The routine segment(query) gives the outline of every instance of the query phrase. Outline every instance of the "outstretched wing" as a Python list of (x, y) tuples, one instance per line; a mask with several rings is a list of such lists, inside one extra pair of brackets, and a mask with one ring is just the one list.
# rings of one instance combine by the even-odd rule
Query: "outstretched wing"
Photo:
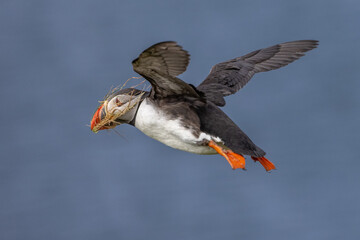
[(199, 96), (194, 88), (189, 85), (178, 78), (176, 76), (184, 72), (189, 64), (190, 56), (187, 51), (183, 50), (181, 46), (177, 45), (177, 43), (172, 41), (158, 43), (150, 47), (141, 53), (138, 58), (133, 61), (132, 63), (134, 71), (138, 73), (151, 83), (152, 87), (150, 97), (157, 98), (166, 97), (172, 95), (188, 95), (197, 97)]
[(286, 42), (252, 52), (243, 56), (236, 58), (214, 65), (206, 79), (196, 88), (205, 93), (207, 99), (219, 106), (224, 106), (225, 102), (224, 97), (235, 93), (243, 87), (252, 77), (255, 73), (273, 70), (287, 65), (305, 55), (304, 53), (317, 47), (319, 41), (313, 40), (300, 40), (298, 41)]

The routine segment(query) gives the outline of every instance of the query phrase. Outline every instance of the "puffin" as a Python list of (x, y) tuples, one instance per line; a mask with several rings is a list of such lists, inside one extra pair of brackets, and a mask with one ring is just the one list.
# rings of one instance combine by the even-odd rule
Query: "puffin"
[(312, 50), (318, 46), (318, 40), (297, 40), (283, 43), (251, 52), (245, 55), (228, 60), (217, 64), (212, 67), (208, 76), (196, 87), (183, 81), (177, 77), (185, 71), (189, 63), (190, 54), (174, 41), (166, 41), (155, 44), (145, 50), (132, 62), (133, 70), (140, 75), (152, 85), (150, 91), (141, 90), (134, 88), (116, 89), (106, 96), (93, 115), (90, 126), (92, 131), (96, 133), (101, 130), (110, 129), (122, 124), (130, 124), (138, 129), (148, 136), (170, 147), (187, 152), (204, 155), (219, 154), (225, 158), (233, 169), (245, 169), (245, 156), (250, 156), (254, 161), (258, 162), (268, 171), (276, 169), (274, 164), (265, 157), (266, 153), (249, 138), (220, 108), (226, 104), (224, 97), (236, 93), (248, 83), (255, 73), (264, 72), (280, 68), (287, 65), (303, 56), (305, 52)]

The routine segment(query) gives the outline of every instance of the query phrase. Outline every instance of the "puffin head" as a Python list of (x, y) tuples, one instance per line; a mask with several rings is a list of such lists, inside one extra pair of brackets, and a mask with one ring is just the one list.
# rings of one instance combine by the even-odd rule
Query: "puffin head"
[(142, 97), (146, 92), (133, 88), (121, 89), (123, 90), (114, 91), (108, 96), (105, 99), (97, 109), (91, 121), (91, 130), (96, 133), (100, 130), (111, 129), (119, 125), (124, 123), (128, 123), (132, 121), (135, 115), (138, 105), (142, 101)]

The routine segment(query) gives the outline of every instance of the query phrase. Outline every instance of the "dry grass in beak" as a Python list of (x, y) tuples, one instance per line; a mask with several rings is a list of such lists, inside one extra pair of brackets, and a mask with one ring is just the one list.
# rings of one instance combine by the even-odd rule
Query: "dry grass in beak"
[[(119, 125), (119, 124), (116, 120), (136, 106), (138, 104), (145, 92), (143, 92), (137, 95), (134, 95), (136, 91), (131, 91), (127, 94), (131, 97), (130, 98), (128, 102), (124, 104), (120, 104), (117, 106), (121, 106), (121, 110), (119, 110), (119, 108), (108, 109), (109, 100), (107, 100), (111, 95), (120, 90), (122, 90), (131, 79), (141, 79), (141, 77), (132, 77), (127, 80), (121, 87), (116, 87), (111, 89), (107, 95), (105, 97), (103, 101), (100, 101), (101, 106), (102, 104), (104, 109), (100, 110), (105, 112), (105, 117), (98, 123), (93, 127), (92, 131), (96, 133), (104, 127), (109, 126)], [(145, 80), (144, 80), (139, 83), (129, 88), (134, 88), (143, 85), (143, 90), (141, 91), (145, 91), (148, 88), (150, 88), (145, 85)], [(102, 113), (100, 111), (99, 116), (101, 117)], [(135, 99), (136, 97), (136, 101), (132, 101)]]

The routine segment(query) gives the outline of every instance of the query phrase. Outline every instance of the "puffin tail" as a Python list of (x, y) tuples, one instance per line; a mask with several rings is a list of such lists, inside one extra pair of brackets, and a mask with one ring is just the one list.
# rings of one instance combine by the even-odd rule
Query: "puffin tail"
[(271, 170), (276, 169), (275, 165), (270, 161), (266, 158), (264, 157), (257, 157), (251, 156), (251, 157), (255, 162), (258, 161), (259, 161), (261, 165), (265, 168), (266, 171), (270, 171)]

